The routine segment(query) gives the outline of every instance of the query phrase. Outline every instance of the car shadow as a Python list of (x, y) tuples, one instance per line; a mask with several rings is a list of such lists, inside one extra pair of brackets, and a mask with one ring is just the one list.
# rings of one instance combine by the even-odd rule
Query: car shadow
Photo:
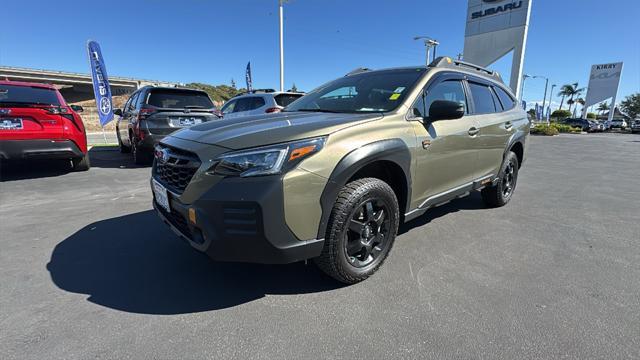
[(94, 146), (89, 151), (92, 167), (99, 168), (114, 168), (118, 169), (143, 168), (147, 168), (151, 166), (151, 163), (144, 165), (138, 165), (134, 163), (132, 155), (129, 153), (121, 153), (117, 147), (108, 147)]
[[(70, 160), (34, 159), (21, 159), (19, 160), (4, 160), (0, 162), (0, 182), (62, 176), (73, 172), (73, 168)], [(116, 147), (94, 147), (89, 150), (89, 154), (92, 168), (119, 168), (123, 169), (140, 168), (149, 168), (152, 164), (144, 165), (136, 165), (133, 161), (131, 154), (121, 154)]]
[(343, 286), (322, 273), (315, 266), (298, 263), (286, 265), (266, 265), (214, 262), (179, 239), (150, 210), (96, 222), (81, 229), (58, 244), (55, 248), (47, 265), (52, 280), (59, 288), (69, 292), (87, 294), (90, 302), (110, 308), (133, 313), (156, 314), (184, 314), (229, 308), (261, 298), (268, 294), (296, 294), (329, 291)]
[(34, 159), (27, 160), (6, 160), (0, 161), (0, 182), (4, 182), (29, 179), (61, 176), (72, 172), (72, 166), (70, 160), (56, 160)]

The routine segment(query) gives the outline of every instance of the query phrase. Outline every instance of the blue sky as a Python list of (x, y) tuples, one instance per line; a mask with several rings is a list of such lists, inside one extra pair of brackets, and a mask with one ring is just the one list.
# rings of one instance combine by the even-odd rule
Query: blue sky
[[(112, 0), (103, 2), (3, 0), (0, 39), (0, 65), (27, 67), (88, 73), (85, 45), (87, 39), (97, 40), (101, 45), (109, 74), (113, 75), (181, 82), (229, 83), (233, 77), (239, 86), (244, 86), (244, 71), (247, 61), (251, 61), (255, 87), (279, 87), (277, 0), (176, 0)], [(412, 39), (415, 35), (429, 35), (441, 41), (437, 53), (454, 56), (462, 51), (467, 0), (413, 1), (391, 0), (291, 0), (285, 6), (285, 83), (288, 88), (295, 82), (299, 89), (308, 90), (360, 66), (375, 68), (422, 64), (424, 57), (423, 45)], [(558, 85), (575, 82), (586, 87), (591, 64), (625, 61), (618, 99), (640, 90), (640, 30), (639, 26), (640, 0), (620, 0), (613, 2), (590, 0), (533, 0), (533, 6), (524, 73), (547, 76)], [(529, 79), (526, 84), (525, 99), (529, 101), (541, 100), (545, 81)], [(509, 74), (510, 58), (506, 57), (492, 66), (503, 74)], [(95, 17), (101, 10), (107, 21), (98, 21)]]

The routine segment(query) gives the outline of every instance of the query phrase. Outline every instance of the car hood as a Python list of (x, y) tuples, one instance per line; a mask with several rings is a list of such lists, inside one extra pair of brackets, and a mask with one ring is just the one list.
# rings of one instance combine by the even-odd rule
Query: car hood
[(384, 116), (380, 113), (368, 114), (323, 113), (299, 112), (282, 112), (284, 113), (268, 114), (235, 118), (214, 120), (173, 133), (171, 137), (225, 147), (231, 149), (239, 149), (272, 144), (326, 135), (341, 129), (361, 123), (380, 119)]

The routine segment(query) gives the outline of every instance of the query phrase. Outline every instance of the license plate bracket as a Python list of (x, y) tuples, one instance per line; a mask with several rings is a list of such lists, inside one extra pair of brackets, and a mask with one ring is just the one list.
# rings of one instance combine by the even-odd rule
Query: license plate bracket
[(171, 212), (168, 194), (167, 190), (164, 186), (154, 179), (152, 180), (153, 187), (153, 191), (156, 202), (163, 208), (168, 212)]
[(0, 118), (0, 130), (22, 130), (23, 128), (23, 122), (22, 118)]

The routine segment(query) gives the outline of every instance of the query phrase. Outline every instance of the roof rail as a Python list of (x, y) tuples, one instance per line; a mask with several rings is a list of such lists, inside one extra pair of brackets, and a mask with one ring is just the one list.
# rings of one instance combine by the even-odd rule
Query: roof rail
[(369, 68), (360, 67), (353, 70), (346, 74), (345, 73), (345, 77), (365, 72), (371, 71), (371, 69)]
[(477, 73), (481, 75), (490, 77), (498, 81), (503, 82), (502, 78), (498, 72), (467, 62), (460, 60), (453, 59), (449, 57), (437, 57), (433, 62), (428, 65), (429, 67), (448, 68), (463, 68), (470, 71)]

